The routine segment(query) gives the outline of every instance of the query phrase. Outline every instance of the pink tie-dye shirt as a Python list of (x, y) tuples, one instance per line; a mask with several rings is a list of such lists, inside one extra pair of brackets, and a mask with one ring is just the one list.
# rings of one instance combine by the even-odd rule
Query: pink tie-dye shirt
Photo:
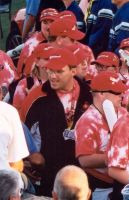
[[(105, 118), (92, 104), (81, 117), (78, 121), (75, 128), (75, 137), (76, 149), (75, 147), (76, 153), (76, 157), (95, 154), (105, 154), (107, 150), (107, 146), (109, 141), (110, 135), (109, 127)], [(101, 178), (100, 179), (104, 180), (103, 176), (104, 178), (104, 175), (106, 179), (108, 178), (107, 167), (103, 168), (90, 169), (92, 170), (91, 174), (96, 173), (96, 177), (97, 177), (97, 173), (101, 174), (100, 176)], [(120, 109), (118, 112), (118, 118), (119, 118), (127, 112), (124, 108), (120, 108)]]
[(108, 147), (107, 155), (108, 157), (108, 167), (117, 167), (123, 169), (127, 169), (125, 170), (129, 171), (129, 114), (124, 115), (126, 116), (120, 118), (115, 125), (115, 126), (112, 132), (110, 140)]

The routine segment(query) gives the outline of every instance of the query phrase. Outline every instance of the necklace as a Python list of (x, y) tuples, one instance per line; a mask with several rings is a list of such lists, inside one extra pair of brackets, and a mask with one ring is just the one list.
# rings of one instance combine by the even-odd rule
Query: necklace
[(92, 104), (97, 111), (98, 109), (98, 111), (104, 118), (104, 114), (94, 105), (96, 104)]

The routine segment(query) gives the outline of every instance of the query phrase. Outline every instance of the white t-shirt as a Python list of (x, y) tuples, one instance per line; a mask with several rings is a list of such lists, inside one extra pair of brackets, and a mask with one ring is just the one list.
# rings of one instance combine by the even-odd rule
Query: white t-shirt
[(0, 101), (0, 169), (7, 168), (9, 167), (9, 162), (16, 162), (28, 156), (29, 154), (25, 138), (19, 115), (16, 109), (12, 106), (4, 102)]

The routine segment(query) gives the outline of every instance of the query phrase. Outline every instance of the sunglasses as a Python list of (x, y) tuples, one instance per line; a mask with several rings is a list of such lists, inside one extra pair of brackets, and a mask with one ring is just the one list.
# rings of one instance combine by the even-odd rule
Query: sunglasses
[(106, 93), (110, 93), (116, 95), (121, 95), (123, 93), (119, 92), (115, 92), (110, 90), (106, 91), (91, 91), (93, 92), (97, 92)]

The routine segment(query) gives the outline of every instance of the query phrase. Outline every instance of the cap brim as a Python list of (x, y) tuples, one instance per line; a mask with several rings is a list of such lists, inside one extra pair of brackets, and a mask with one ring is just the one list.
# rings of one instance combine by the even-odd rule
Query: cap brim
[(68, 33), (68, 37), (70, 37), (72, 39), (76, 40), (80, 40), (84, 38), (85, 37), (85, 33), (82, 32), (76, 29), (77, 30), (71, 31)]
[(58, 60), (54, 61), (56, 60), (50, 60), (49, 62), (48, 60), (48, 64), (47, 62), (45, 66), (47, 69), (55, 70), (59, 70), (66, 66), (67, 64), (63, 62), (59, 61), (61, 60), (57, 61)]
[(99, 61), (95, 60), (97, 61), (92, 61), (91, 64), (92, 65), (96, 64), (108, 66), (107, 67), (113, 66), (111, 65), (110, 64), (110, 63), (106, 61)]
[(96, 92), (107, 92), (111, 93), (109, 92), (119, 93), (123, 93), (129, 88), (123, 83), (125, 85), (118, 84), (120, 85), (116, 85), (118, 86), (113, 88), (108, 87), (100, 88), (102, 89), (98, 88), (92, 88), (92, 85), (90, 85), (91, 87), (91, 91)]
[(53, 21), (58, 17), (56, 16), (45, 16), (47, 17), (42, 17), (40, 20), (41, 23), (43, 20), (53, 20)]

